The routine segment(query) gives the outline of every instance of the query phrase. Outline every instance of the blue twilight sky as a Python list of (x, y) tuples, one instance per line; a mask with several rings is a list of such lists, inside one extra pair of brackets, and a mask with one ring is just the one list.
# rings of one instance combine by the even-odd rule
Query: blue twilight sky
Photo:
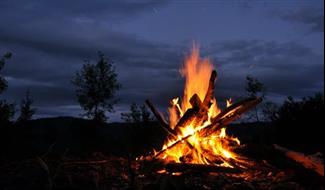
[(162, 109), (166, 109), (169, 99), (181, 95), (183, 88), (183, 80), (180, 76), (178, 70), (185, 56), (189, 52), (193, 41), (200, 44), (201, 54), (210, 58), (214, 64), (219, 76), (216, 86), (216, 95), (219, 101), (224, 102), (227, 97), (235, 98), (244, 94), (245, 76), (249, 74), (255, 76), (266, 85), (268, 91), (267, 98), (280, 104), (288, 94), (297, 98), (311, 95), (324, 89), (324, 4), (322, 0), (201, 0), (158, 1), (153, 0), (139, 1), (132, 0), (56, 1), (32, 0), (21, 1), (17, 0), (1, 0), (0, 5), (0, 54), (10, 50), (14, 56), (9, 60), (1, 74), (7, 78), (10, 87), (1, 97), (18, 103), (28, 88), (38, 109), (37, 117), (43, 117), (64, 115), (77, 116), (82, 112), (77, 103), (70, 81), (75, 71), (80, 69), (85, 59), (96, 60), (97, 51), (102, 51), (110, 59), (114, 61), (119, 80), (123, 87), (117, 95), (121, 101), (115, 106), (116, 112), (109, 115), (112, 121), (119, 121), (121, 112), (126, 111), (132, 102), (142, 103), (148, 97)]

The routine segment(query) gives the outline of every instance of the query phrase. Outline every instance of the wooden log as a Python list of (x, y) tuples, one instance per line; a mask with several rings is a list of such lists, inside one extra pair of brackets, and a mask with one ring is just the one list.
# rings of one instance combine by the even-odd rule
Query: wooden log
[(191, 104), (193, 108), (199, 108), (203, 106), (202, 103), (202, 102), (197, 94), (195, 94), (191, 97), (190, 101), (190, 105)]
[(217, 74), (215, 70), (213, 70), (210, 77), (209, 84), (205, 97), (203, 104), (202, 102), (197, 94), (195, 94), (190, 98), (190, 102), (192, 106), (192, 108), (188, 109), (184, 114), (175, 127), (174, 130), (178, 133), (179, 128), (185, 127), (193, 122), (194, 127), (195, 126), (199, 126), (205, 121), (208, 119), (208, 110), (211, 105), (211, 102), (214, 96), (214, 82), (216, 78)]
[(199, 109), (197, 108), (191, 108), (187, 110), (184, 114), (182, 118), (180, 118), (179, 122), (177, 124), (174, 129), (178, 134), (180, 132), (180, 128), (184, 127), (192, 123), (192, 122), (195, 118), (197, 115), (199, 111)]
[(309, 156), (302, 153), (291, 150), (288, 149), (275, 144), (273, 145), (275, 149), (285, 154), (285, 156), (291, 159), (300, 164), (307, 169), (313, 170), (314, 171), (318, 173), (319, 175), (324, 176), (324, 166), (323, 159), (317, 157), (313, 155), (309, 155)]
[(236, 168), (227, 167), (215, 165), (197, 164), (173, 163), (167, 163), (165, 167), (166, 171), (171, 173), (180, 172), (214, 172), (233, 173), (239, 173), (242, 171)]
[(215, 131), (219, 130), (234, 121), (240, 118), (241, 115), (251, 109), (257, 105), (262, 102), (262, 98), (258, 97), (259, 98), (248, 98), (238, 102), (228, 107), (221, 113), (214, 118), (211, 119), (211, 124), (206, 127), (201, 133), (205, 133), (205, 135), (209, 135)]
[(174, 137), (178, 134), (173, 130), (172, 130), (168, 124), (165, 119), (162, 115), (154, 106), (148, 99), (145, 101), (148, 106), (151, 110), (153, 114), (154, 114), (162, 128), (167, 132)]
[(211, 73), (208, 88), (205, 97), (202, 103), (201, 103), (197, 100), (195, 100), (200, 98), (195, 94), (191, 99), (193, 101), (192, 106), (194, 105), (199, 107), (199, 111), (193, 123), (194, 126), (201, 126), (208, 118), (208, 111), (212, 104), (212, 101), (214, 97), (214, 83), (217, 76), (217, 74), (215, 70), (214, 69)]

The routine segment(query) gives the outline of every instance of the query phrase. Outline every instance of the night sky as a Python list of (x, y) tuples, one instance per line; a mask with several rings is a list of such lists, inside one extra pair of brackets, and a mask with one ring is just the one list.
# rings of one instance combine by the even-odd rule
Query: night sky
[(9, 89), (0, 97), (18, 103), (28, 88), (38, 110), (36, 117), (77, 116), (82, 113), (74, 93), (74, 89), (70, 82), (76, 70), (80, 69), (86, 58), (96, 62), (97, 51), (101, 51), (110, 59), (114, 61), (122, 88), (116, 96), (121, 100), (115, 107), (116, 112), (110, 115), (110, 121), (119, 121), (121, 112), (126, 111), (132, 102), (143, 103), (145, 99), (149, 98), (162, 109), (166, 108), (170, 99), (182, 94), (184, 82), (178, 70), (191, 48), (193, 41), (199, 43), (202, 56), (210, 57), (218, 73), (218, 79), (216, 85), (216, 97), (222, 102), (228, 97), (237, 97), (244, 94), (245, 75), (251, 74), (267, 85), (267, 99), (280, 103), (289, 95), (298, 98), (311, 95), (324, 89), (324, 17), (323, 0), (275, 0), (271, 1), (253, 0), (248, 1), (214, 0), (143, 1), (119, 0), (88, 0), (74, 1), (58, 0), (54, 1), (32, 0), (21, 1), (15, 0), (0, 0), (0, 54), (10, 51), (14, 55), (7, 63), (2, 73), (9, 82)]

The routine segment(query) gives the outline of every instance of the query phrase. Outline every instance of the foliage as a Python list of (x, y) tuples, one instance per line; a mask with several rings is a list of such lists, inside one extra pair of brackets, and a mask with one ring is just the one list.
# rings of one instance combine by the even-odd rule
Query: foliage
[(17, 120), (19, 121), (17, 122), (22, 122), (30, 120), (34, 114), (35, 114), (36, 110), (35, 108), (32, 108), (33, 101), (30, 97), (30, 95), (29, 91), (27, 91), (24, 98), (21, 102), (20, 107), (20, 115)]
[(153, 120), (152, 119), (150, 112), (149, 112), (144, 104), (140, 106), (139, 107), (136, 103), (132, 103), (130, 106), (130, 112), (125, 113), (121, 113), (121, 119), (125, 121), (125, 122), (132, 123), (138, 123), (142, 122), (146, 123)]
[(92, 64), (88, 61), (86, 61), (81, 70), (76, 72), (75, 78), (72, 81), (76, 88), (76, 94), (81, 107), (86, 111), (85, 115), (93, 120), (103, 122), (107, 120), (106, 112), (114, 112), (113, 105), (118, 101), (114, 98), (116, 93), (120, 88), (121, 86), (117, 80), (117, 75), (113, 66), (113, 62), (107, 60), (102, 53), (98, 52), (99, 61), (95, 64)]

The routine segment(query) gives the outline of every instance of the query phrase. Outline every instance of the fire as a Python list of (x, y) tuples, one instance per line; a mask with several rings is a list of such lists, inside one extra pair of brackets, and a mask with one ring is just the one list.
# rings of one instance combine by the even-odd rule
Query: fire
[[(186, 59), (180, 71), (181, 75), (185, 78), (185, 86), (184, 93), (181, 103), (178, 97), (171, 100), (169, 111), (169, 122), (170, 128), (177, 131), (177, 135), (167, 140), (163, 146), (163, 153), (158, 156), (160, 158), (168, 162), (202, 164), (214, 164), (223, 166), (232, 167), (231, 160), (237, 160), (237, 155), (231, 151), (232, 146), (240, 145), (240, 141), (236, 138), (230, 137), (226, 134), (226, 129), (217, 130), (212, 134), (204, 135), (197, 132), (211, 124), (211, 119), (217, 116), (221, 112), (214, 97), (207, 103), (208, 106), (201, 106), (198, 112), (205, 111), (207, 117), (200, 120), (201, 122), (197, 122), (192, 120), (184, 126), (177, 127), (176, 125), (180, 122), (180, 118), (185, 117), (186, 113), (192, 111), (194, 108), (193, 104), (202, 104), (206, 105), (207, 94), (209, 86), (209, 81), (211, 82), (210, 73), (212, 77), (214, 66), (208, 58), (201, 59), (199, 55), (199, 48), (194, 44), (191, 54)], [(228, 107), (232, 105), (232, 100), (230, 99), (226, 102)], [(194, 95), (196, 99), (196, 101), (191, 102)], [(182, 143), (176, 143), (181, 140)]]

